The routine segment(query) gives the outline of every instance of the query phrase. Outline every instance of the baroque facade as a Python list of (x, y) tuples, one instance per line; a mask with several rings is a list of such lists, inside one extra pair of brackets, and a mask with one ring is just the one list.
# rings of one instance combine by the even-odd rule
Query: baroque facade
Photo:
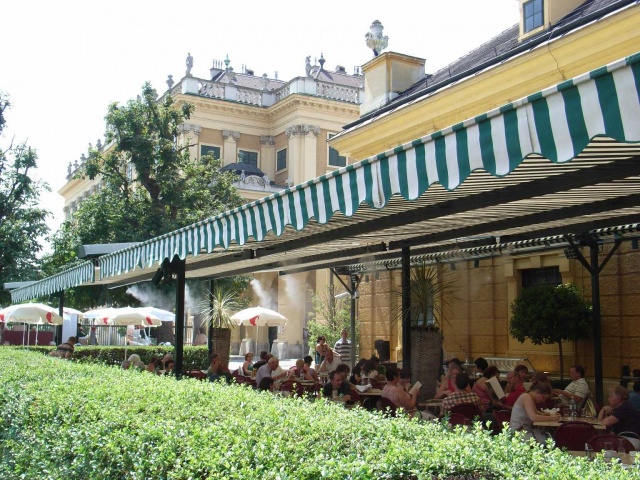
[[(180, 141), (189, 143), (191, 157), (195, 160), (208, 153), (222, 160), (223, 168), (240, 163), (246, 168), (237, 170), (238, 176), (235, 184), (240, 194), (248, 201), (256, 200), (295, 184), (323, 175), (344, 166), (351, 161), (329, 146), (328, 139), (339, 132), (344, 125), (357, 119), (365, 81), (359, 70), (349, 75), (344, 67), (338, 66), (332, 72), (324, 69), (325, 59), (321, 56), (317, 65), (312, 65), (308, 56), (305, 68), (305, 75), (286, 81), (256, 75), (244, 66), (241, 72), (235, 72), (228, 61), (214, 61), (206, 79), (193, 76), (190, 68), (179, 82), (175, 83), (170, 75), (167, 81), (168, 89), (163, 95), (170, 94), (179, 102), (189, 102), (195, 105), (195, 110), (188, 122), (183, 125)], [(310, 307), (309, 292), (328, 283), (329, 275), (326, 270), (304, 275), (293, 275), (283, 280), (275, 273), (255, 275), (254, 303), (280, 310), (290, 321), (284, 329), (259, 329), (258, 344), (253, 346), (253, 351), (270, 348), (276, 336), (282, 345), (286, 340), (288, 357), (300, 357), (307, 348), (303, 343), (302, 332)], [(83, 200), (100, 188), (100, 179), (73, 178), (83, 160), (68, 164), (67, 183), (58, 191), (64, 198), (65, 216), (71, 215)], [(234, 331), (233, 348), (238, 353), (242, 336), (253, 337), (254, 333), (242, 327)]]

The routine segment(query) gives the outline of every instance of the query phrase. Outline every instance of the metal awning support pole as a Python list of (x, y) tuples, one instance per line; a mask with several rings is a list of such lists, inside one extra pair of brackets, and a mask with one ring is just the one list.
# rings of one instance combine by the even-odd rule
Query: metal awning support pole
[(410, 313), (411, 305), (410, 284), (411, 280), (410, 275), (410, 247), (403, 247), (401, 261), (401, 283), (402, 293), (401, 297), (402, 305), (402, 354), (403, 367), (411, 368), (411, 331), (410, 333), (411, 321)]
[(176, 275), (176, 299), (175, 334), (175, 368), (176, 378), (180, 378), (182, 374), (183, 360), (184, 328), (185, 306), (185, 291), (186, 279), (185, 275), (186, 267), (186, 261), (182, 260), (176, 255), (171, 263), (172, 270)]
[[(351, 363), (350, 367), (353, 367), (356, 363), (356, 342), (360, 340), (356, 338), (356, 322), (357, 308), (356, 301), (358, 297), (358, 288), (361, 281), (361, 277), (354, 275), (350, 275), (350, 286), (348, 286), (336, 272), (332, 267), (330, 271), (341, 283), (350, 295), (350, 313), (351, 357)], [(335, 298), (331, 299), (335, 302)]]
[(607, 256), (600, 265), (598, 264), (599, 244), (597, 238), (585, 235), (582, 239), (590, 249), (590, 262), (587, 261), (578, 248), (571, 237), (566, 237), (581, 264), (588, 270), (591, 276), (592, 309), (593, 323), (594, 366), (594, 370), (596, 393), (596, 402), (602, 406), (604, 401), (603, 380), (602, 341), (601, 315), (599, 281), (599, 274), (606, 265), (621, 243), (621, 240), (616, 239), (613, 247)]
[(356, 362), (356, 342), (360, 341), (356, 337), (356, 324), (358, 289), (360, 278), (355, 275), (350, 275), (351, 285), (350, 308), (350, 325), (351, 345), (350, 360), (351, 358), (350, 366), (352, 369)]
[[(212, 323), (211, 321), (212, 317), (211, 314), (207, 320), (207, 335), (208, 355), (208, 359), (210, 359), (213, 353), (213, 332)], [(214, 298), (215, 292), (215, 280), (209, 278), (208, 282), (209, 298), (209, 307), (210, 311), (213, 311)], [(257, 346), (257, 338), (256, 340), (256, 348)]]
[[(58, 312), (59, 316), (63, 317), (64, 305), (64, 291), (60, 291), (58, 294), (59, 301), (58, 308)], [(55, 327), (55, 332), (54, 339), (57, 345), (61, 344), (62, 337), (62, 333), (63, 327), (60, 325)]]

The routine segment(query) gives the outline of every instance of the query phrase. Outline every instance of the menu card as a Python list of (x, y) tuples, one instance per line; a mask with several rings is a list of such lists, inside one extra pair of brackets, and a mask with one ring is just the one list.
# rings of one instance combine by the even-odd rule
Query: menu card
[(498, 400), (499, 400), (505, 397), (506, 395), (504, 391), (497, 378), (496, 377), (492, 377), (486, 381), (486, 384), (490, 387), (489, 391), (493, 393)]
[(421, 382), (417, 381), (416, 382), (412, 387), (409, 392), (409, 395), (413, 395), (415, 393), (419, 391), (422, 385)]

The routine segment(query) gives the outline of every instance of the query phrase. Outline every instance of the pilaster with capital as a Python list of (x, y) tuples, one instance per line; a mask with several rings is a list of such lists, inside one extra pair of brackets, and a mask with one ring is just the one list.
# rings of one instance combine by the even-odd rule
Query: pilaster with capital
[(289, 140), (290, 155), (289, 156), (289, 173), (288, 177), (296, 184), (316, 177), (317, 149), (317, 138), (320, 133), (320, 127), (314, 125), (301, 124), (294, 125), (286, 129), (285, 132)]
[(268, 135), (260, 136), (260, 149), (261, 169), (269, 178), (274, 179), (276, 175), (276, 162), (275, 139), (273, 136)]
[(224, 142), (223, 145), (223, 164), (226, 165), (237, 162), (237, 142), (240, 138), (241, 134), (237, 131), (227, 130), (223, 130), (222, 134)]

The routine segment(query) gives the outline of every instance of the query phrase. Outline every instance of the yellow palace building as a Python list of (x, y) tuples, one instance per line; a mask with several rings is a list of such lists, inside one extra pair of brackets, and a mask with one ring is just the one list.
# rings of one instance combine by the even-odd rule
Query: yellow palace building
[[(430, 73), (424, 59), (393, 52), (380, 53), (362, 67), (365, 78), (365, 98), (360, 107), (360, 118), (329, 142), (342, 154), (361, 161), (480, 115), (527, 96), (637, 53), (640, 49), (640, 5), (633, 1), (599, 0), (519, 0), (520, 20), (515, 25), (439, 71)], [(478, 357), (528, 358), (537, 370), (559, 373), (558, 345), (521, 344), (509, 335), (510, 305), (525, 285), (540, 283), (573, 283), (590, 295), (590, 275), (577, 259), (568, 259), (563, 250), (551, 245), (528, 254), (494, 254), (472, 260), (454, 259), (438, 266), (456, 286), (451, 297), (455, 298), (443, 324), (445, 356), (472, 359)], [(637, 327), (640, 314), (640, 252), (637, 241), (621, 243), (600, 274), (603, 372), (605, 378), (620, 379), (622, 365), (640, 369), (640, 331)], [(365, 273), (359, 289), (358, 315), (361, 357), (374, 353), (374, 341), (382, 339), (391, 341), (391, 360), (402, 360), (402, 323), (397, 317), (400, 283), (398, 263), (393, 270), (390, 264), (364, 265), (360, 271)], [(565, 369), (575, 363), (585, 364), (588, 375), (593, 375), (594, 360), (592, 340), (564, 344)], [(604, 244), (599, 253), (601, 261), (611, 252), (613, 244)], [(461, 244), (479, 239), (459, 238)], [(493, 240), (500, 242), (499, 230)]]

